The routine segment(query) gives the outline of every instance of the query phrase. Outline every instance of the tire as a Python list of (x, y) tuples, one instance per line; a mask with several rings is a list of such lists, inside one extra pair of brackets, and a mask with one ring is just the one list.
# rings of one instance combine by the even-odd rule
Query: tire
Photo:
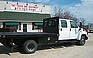
[(85, 36), (81, 36), (81, 40), (79, 42), (78, 40), (78, 45), (83, 46), (85, 44), (86, 40), (85, 41)]
[(24, 43), (22, 49), (23, 47), (24, 52), (28, 54), (33, 53), (37, 50), (37, 43), (33, 40), (29, 40)]

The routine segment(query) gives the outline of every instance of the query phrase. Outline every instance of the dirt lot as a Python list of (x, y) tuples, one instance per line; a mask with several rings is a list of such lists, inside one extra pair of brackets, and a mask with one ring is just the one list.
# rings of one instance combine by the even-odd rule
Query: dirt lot
[(41, 49), (32, 54), (24, 54), (18, 51), (20, 50), (20, 49), (13, 51), (13, 52), (5, 48), (4, 46), (0, 45), (0, 58), (93, 58), (93, 33), (92, 33), (90, 34), (89, 35), (89, 40), (87, 40), (86, 44), (83, 46), (70, 45), (68, 46), (62, 46), (54, 48), (50, 48), (46, 49), (48, 48)]

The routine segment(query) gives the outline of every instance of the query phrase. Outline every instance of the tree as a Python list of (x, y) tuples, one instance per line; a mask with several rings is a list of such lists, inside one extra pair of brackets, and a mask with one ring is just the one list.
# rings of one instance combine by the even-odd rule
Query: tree
[(62, 19), (67, 19), (74, 20), (78, 25), (80, 21), (81, 23), (82, 21), (83, 26), (84, 25), (86, 20), (84, 18), (80, 18), (80, 19), (75, 16), (75, 15), (70, 12), (66, 10), (64, 10), (60, 7), (57, 8), (57, 7), (54, 8), (54, 12), (53, 16), (58, 17)]
[(86, 21), (84, 18), (80, 18), (80, 22), (81, 21), (83, 25), (87, 22)]
[(70, 13), (69, 11), (65, 10), (63, 10), (60, 6), (59, 8), (55, 7), (54, 10), (54, 15), (52, 16), (58, 17), (62, 19), (67, 19), (74, 20), (77, 24), (79, 21), (76, 16)]

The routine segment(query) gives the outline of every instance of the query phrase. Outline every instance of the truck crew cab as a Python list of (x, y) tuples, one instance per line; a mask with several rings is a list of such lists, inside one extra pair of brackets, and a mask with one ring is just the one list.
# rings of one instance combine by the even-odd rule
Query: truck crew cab
[(83, 29), (78, 26), (73, 20), (61, 19), (58, 18), (58, 17), (54, 17), (52, 18), (48, 18), (43, 20), (43, 24), (44, 24), (43, 28), (43, 32), (3, 32), (5, 31), (1, 32), (0, 33), (0, 41), (3, 45), (7, 47), (11, 47), (13, 44), (14, 42), (14, 44), (22, 47), (23, 51), (25, 51), (27, 53), (32, 53), (36, 51), (38, 47), (38, 45), (54, 44), (65, 42), (72, 42), (72, 41), (78, 44), (78, 45), (82, 45), (81, 46), (85, 44), (85, 43), (88, 38), (87, 32)]

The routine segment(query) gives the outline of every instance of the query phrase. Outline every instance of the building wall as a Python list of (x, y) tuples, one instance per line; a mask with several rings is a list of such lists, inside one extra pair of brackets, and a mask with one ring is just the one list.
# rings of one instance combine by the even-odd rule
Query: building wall
[(27, 23), (27, 31), (30, 32), (31, 32), (32, 28), (32, 23)]
[[(43, 32), (43, 30), (41, 29), (34, 29), (33, 31), (33, 27), (32, 22), (21, 22), (21, 27), (19, 24), (18, 27), (17, 32), (23, 32), (23, 24), (27, 24), (27, 32)], [(2, 27), (4, 26), (2, 21), (1, 23), (0, 21), (0, 28), (8, 28), (6, 27)], [(19, 28), (19, 26), (20, 26), (20, 27)], [(20, 28), (21, 28), (21, 29), (20, 30)]]
[(4, 27), (3, 26), (3, 23), (0, 22), (0, 28)]
[(32, 22), (28, 23), (21, 23), (21, 30), (19, 30), (19, 25), (17, 31), (18, 32), (23, 32), (23, 24), (27, 24), (27, 32), (43, 32), (43, 30), (41, 29), (36, 29), (32, 30), (33, 26), (32, 28)]

